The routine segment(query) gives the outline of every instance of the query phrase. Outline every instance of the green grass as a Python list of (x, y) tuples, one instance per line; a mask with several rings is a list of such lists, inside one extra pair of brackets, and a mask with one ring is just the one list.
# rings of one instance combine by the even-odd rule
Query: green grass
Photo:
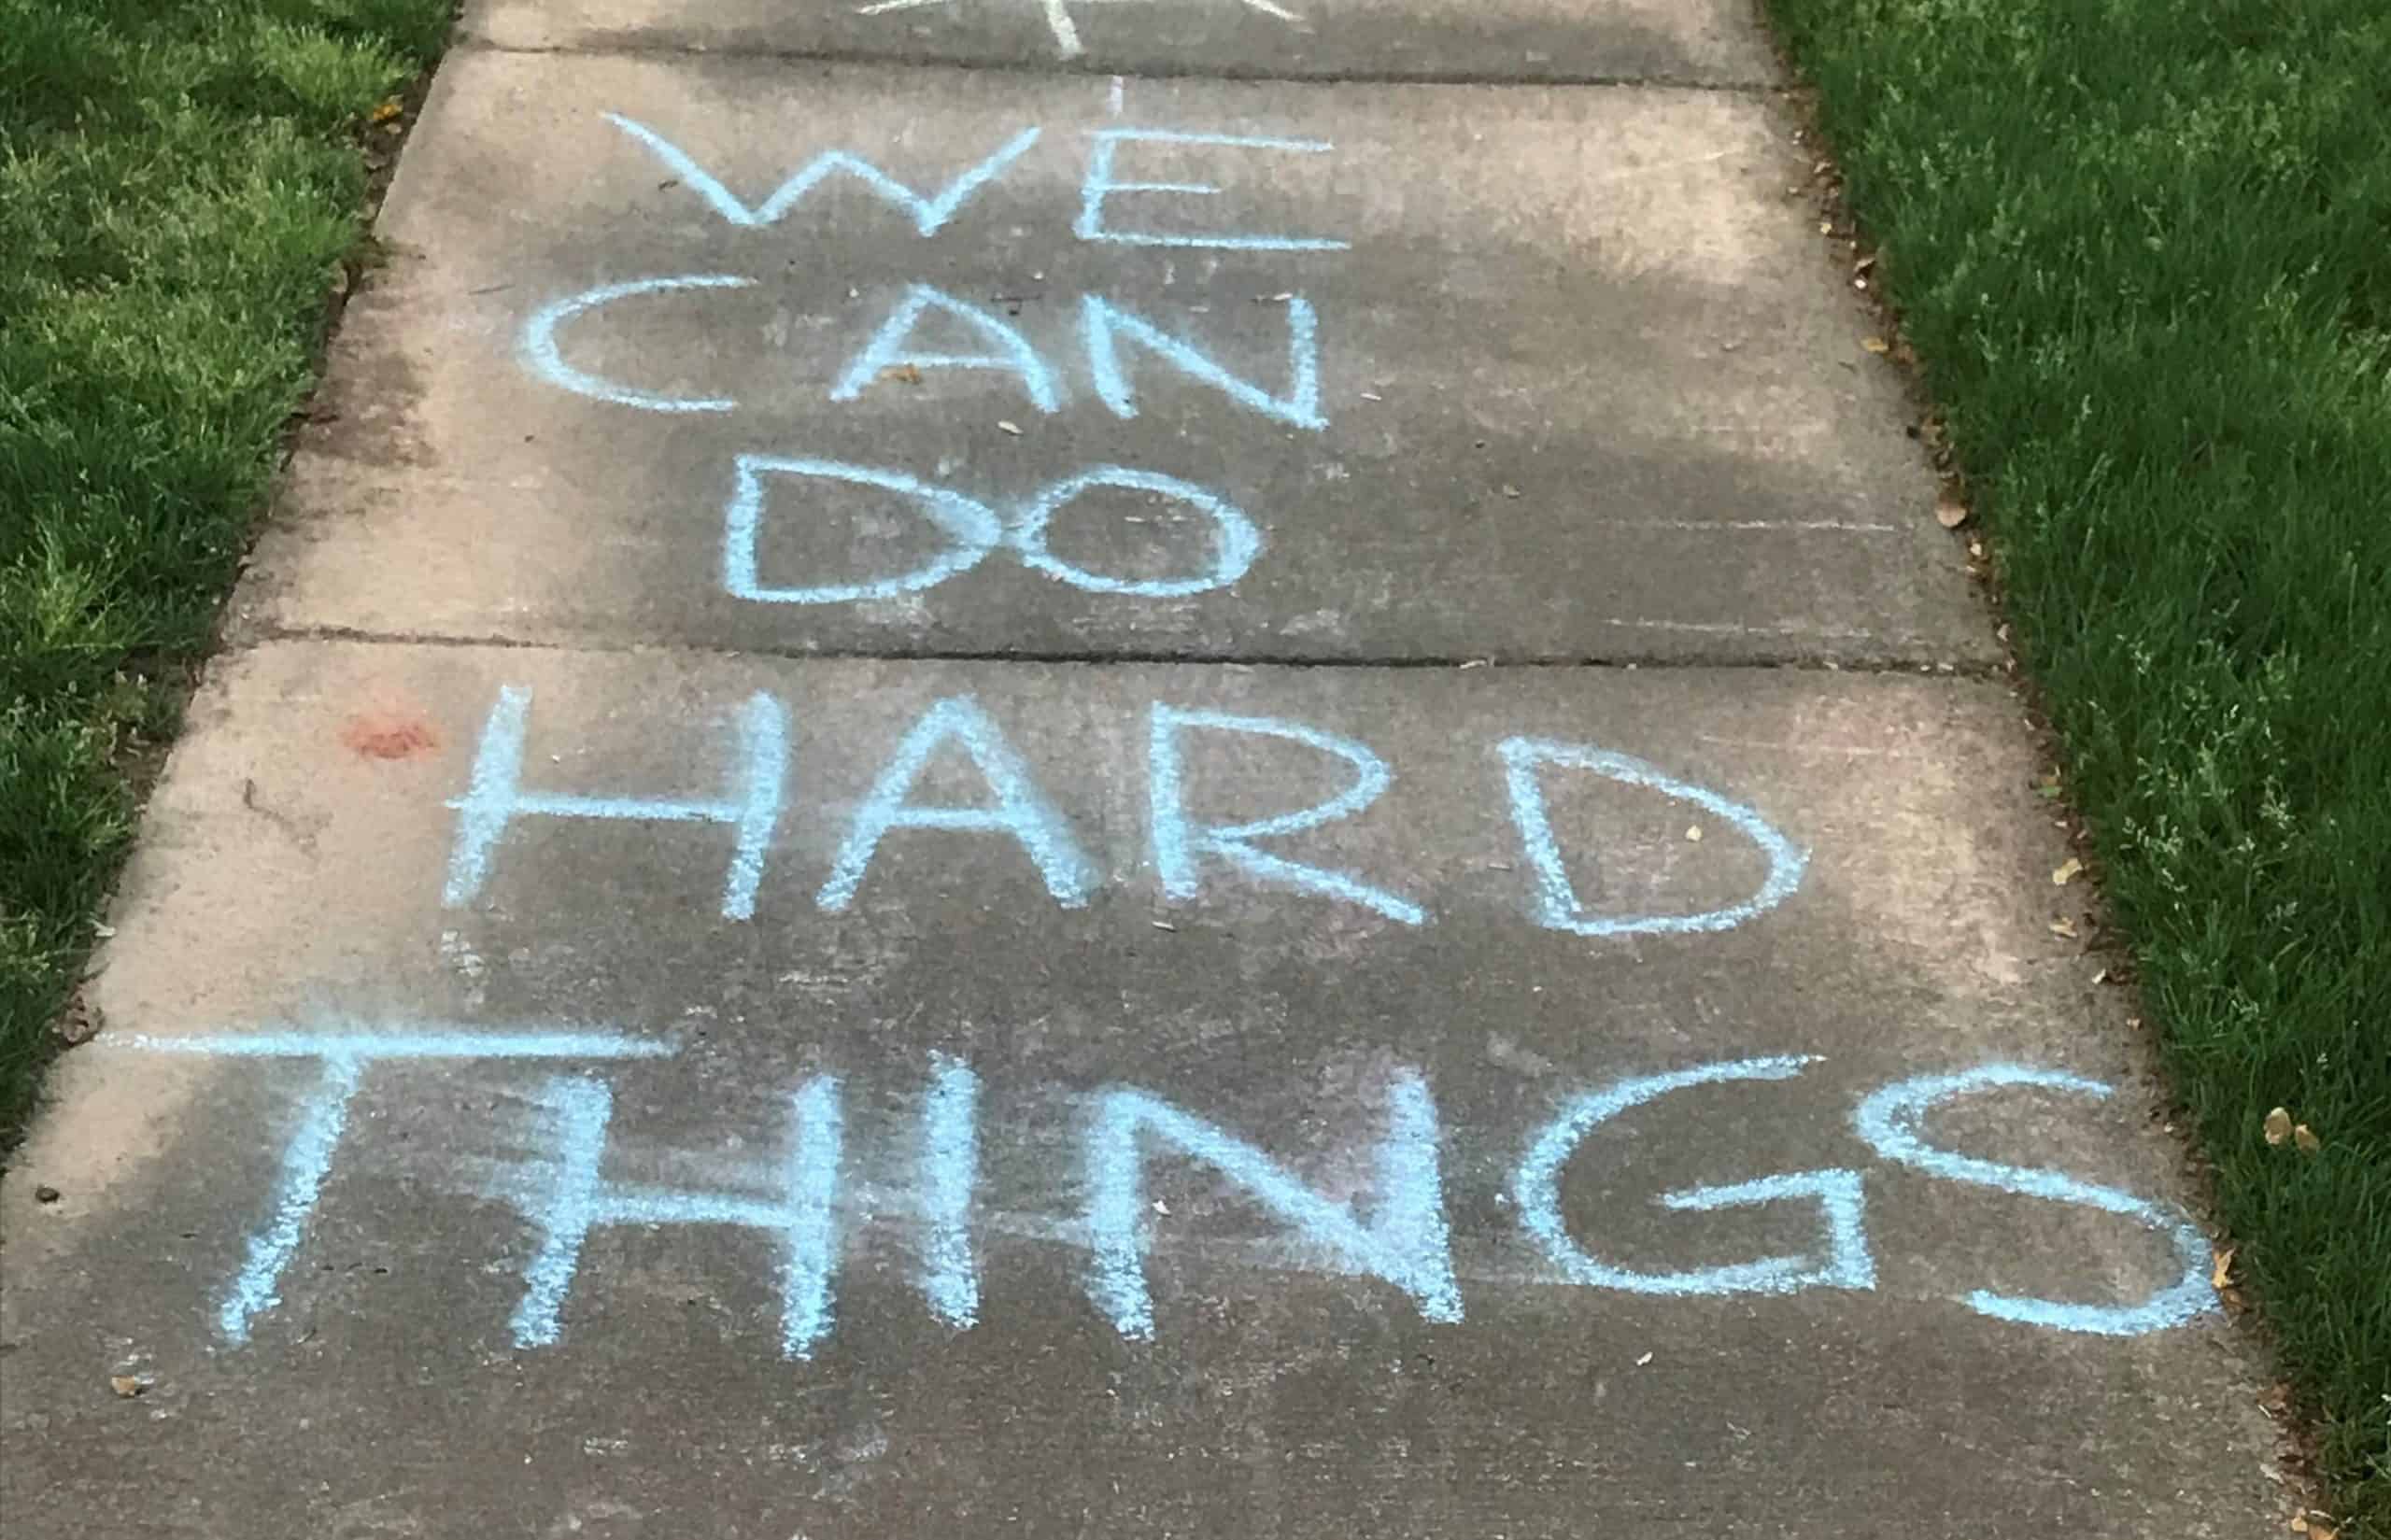
[[(2196, 1116), (2242, 1272), (2323, 1434), (2323, 1456), (2348, 1519), (2343, 1540), (2391, 1535), (2391, 7), (2379, 0), (1769, 0), (1840, 159), (1854, 211), (1883, 251), (1882, 272), (1986, 517), (2016, 633), (2059, 732), (2181, 1097)], [(2322, 1138), (2313, 1157), (2263, 1140), (2265, 1114), (2281, 1104)]]
[(142, 752), (172, 730), (191, 660), (202, 653), (270, 482), (280, 426), (307, 391), (331, 281), (357, 241), (368, 177), (361, 140), (372, 113), (430, 64), (446, 34), (448, 0), (0, 0), (0, 1150), (27, 1113), (51, 1022), (67, 997), (132, 827)]

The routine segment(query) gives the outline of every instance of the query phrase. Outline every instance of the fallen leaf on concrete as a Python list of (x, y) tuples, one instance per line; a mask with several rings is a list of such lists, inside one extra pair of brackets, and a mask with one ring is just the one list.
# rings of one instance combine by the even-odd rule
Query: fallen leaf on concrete
[(1872, 335), (1862, 339), (1860, 345), (1863, 349), (1872, 354), (1880, 356), (1889, 352), (1891, 346), (1888, 340), (1880, 336)]
[(1958, 529), (1967, 521), (1970, 512), (1965, 503), (1953, 497), (1946, 495), (1938, 499), (1936, 509), (1936, 518), (1939, 525), (1947, 530)]
[(2214, 1251), (2211, 1281), (2213, 1289), (2224, 1290), (2229, 1282), (2230, 1270), (2237, 1250), (2229, 1247)]
[(1022, 431), (1019, 426), (1008, 420), (999, 419), (997, 424), (999, 431), (1011, 436), (1021, 436)]
[(2055, 886), (2064, 886), (2081, 873), (2084, 866), (2079, 859), (2070, 858), (2053, 871), (2050, 879)]
[(1520, 489), (1510, 484), (1506, 483), (1502, 485), (1500, 489), (1503, 496), (1508, 499), (1517, 499), (1522, 495)]
[(882, 371), (881, 377), (911, 385), (922, 385), (924, 377), (919, 368), (912, 362), (889, 367)]
[(2301, 1123), (2295, 1127), (2292, 1134), (2292, 1139), (2295, 1146), (2303, 1155), (2313, 1156), (2321, 1151), (2321, 1140), (2307, 1124)]
[(1703, 831), (1699, 826), (1692, 826), (1688, 827), (1685, 833), (1685, 838), (1688, 841), (1698, 842), (1703, 839)]
[(2073, 939), (2078, 936), (2078, 932), (2073, 920), (2063, 916), (2051, 921), (2048, 927), (2051, 933), (2061, 938)]
[(110, 1389), (120, 1398), (132, 1398), (141, 1395), (147, 1388), (142, 1381), (133, 1376), (114, 1376), (109, 1378)]
[(2293, 1130), (2293, 1120), (2285, 1108), (2277, 1107), (2267, 1114), (2262, 1125), (2263, 1136), (2267, 1144), (2279, 1147), (2291, 1137)]

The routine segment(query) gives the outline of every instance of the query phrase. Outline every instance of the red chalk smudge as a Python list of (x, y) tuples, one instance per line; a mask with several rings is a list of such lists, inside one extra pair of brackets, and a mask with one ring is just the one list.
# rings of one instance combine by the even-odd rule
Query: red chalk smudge
[(439, 738), (429, 723), (411, 717), (389, 713), (368, 713), (352, 717), (342, 731), (341, 742), (360, 756), (388, 760), (410, 758), (431, 753), (439, 747)]

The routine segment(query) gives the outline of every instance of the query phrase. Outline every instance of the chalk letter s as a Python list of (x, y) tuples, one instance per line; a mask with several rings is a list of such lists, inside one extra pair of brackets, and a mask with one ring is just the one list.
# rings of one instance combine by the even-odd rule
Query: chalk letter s
[(1662, 1194), (1661, 1205), (1677, 1211), (1707, 1211), (1797, 1199), (1816, 1201), (1825, 1221), (1827, 1257), (1778, 1256), (1741, 1264), (1669, 1273), (1645, 1273), (1619, 1267), (1592, 1258), (1569, 1236), (1557, 1192), (1563, 1167), (1588, 1133), (1628, 1109), (1680, 1089), (1729, 1081), (1778, 1081), (1795, 1077), (1809, 1059), (1791, 1055), (1728, 1062), (1624, 1081), (1572, 1102), (1537, 1136), (1515, 1174), (1514, 1193), (1525, 1229), (1541, 1243), (1548, 1256), (1573, 1282), (1647, 1294), (1711, 1295), (1750, 1293), (1787, 1293), (1818, 1286), (1864, 1291), (1875, 1288), (1875, 1267), (1864, 1235), (1862, 1178), (1854, 1170), (1832, 1168), (1783, 1174), (1727, 1186), (1701, 1186)]
[(1868, 1096), (1853, 1114), (1855, 1130), (1880, 1156), (1932, 1176), (1992, 1190), (2087, 1207), (2131, 1219), (2169, 1237), (2185, 1271), (2178, 1280), (2137, 1306), (2111, 1307), (2073, 1304), (1978, 1290), (1964, 1297), (1971, 1308), (1995, 1319), (2103, 1335), (2138, 1335), (2175, 1326), (2211, 1307), (2215, 1298), (2209, 1279), (2209, 1244), (2196, 1226), (2133, 1194), (2042, 1169), (2016, 1166), (1951, 1153), (1926, 1144), (1918, 1130), (1925, 1116), (1939, 1105), (1965, 1095), (2009, 1086), (2039, 1087), (2104, 1099), (2114, 1093), (2108, 1085), (2062, 1072), (2000, 1064), (1956, 1074), (1922, 1077), (1890, 1085)]

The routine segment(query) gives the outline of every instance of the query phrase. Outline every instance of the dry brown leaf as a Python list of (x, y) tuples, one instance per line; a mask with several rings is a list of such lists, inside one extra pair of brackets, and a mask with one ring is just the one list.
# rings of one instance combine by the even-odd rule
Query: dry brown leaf
[(2293, 1120), (2286, 1108), (2277, 1107), (2267, 1114), (2262, 1125), (2263, 1135), (2267, 1145), (2279, 1147), (2293, 1136)]
[(372, 113), (372, 121), (377, 124), (386, 122), (398, 117), (403, 110), (402, 103), (395, 97), (383, 101)]
[(2212, 1288), (2221, 1291), (2228, 1286), (2231, 1267), (2236, 1252), (2236, 1248), (2228, 1247), (2214, 1251), (2211, 1280)]
[(1958, 529), (1969, 519), (1970, 512), (1966, 504), (1956, 498), (1947, 494), (1938, 499), (1935, 512), (1938, 524), (1948, 530)]
[(2295, 1127), (2292, 1133), (2292, 1141), (2302, 1155), (2313, 1156), (2321, 1151), (2321, 1140), (2308, 1125), (2301, 1123)]
[(2077, 937), (2078, 932), (2073, 920), (2063, 916), (2051, 920), (2048, 927), (2051, 933), (2059, 937), (2072, 939)]
[(132, 1398), (141, 1395), (146, 1388), (142, 1381), (134, 1376), (112, 1376), (108, 1381), (112, 1392), (120, 1398)]
[(924, 377), (918, 367), (912, 362), (889, 367), (882, 371), (881, 377), (917, 386), (924, 382)]
[(1875, 355), (1883, 355), (1890, 352), (1891, 345), (1886, 338), (1872, 335), (1862, 339), (1860, 345), (1863, 350)]
[(2080, 859), (2072, 857), (2052, 871), (2051, 880), (2054, 885), (2064, 886), (2083, 871), (2083, 864)]

